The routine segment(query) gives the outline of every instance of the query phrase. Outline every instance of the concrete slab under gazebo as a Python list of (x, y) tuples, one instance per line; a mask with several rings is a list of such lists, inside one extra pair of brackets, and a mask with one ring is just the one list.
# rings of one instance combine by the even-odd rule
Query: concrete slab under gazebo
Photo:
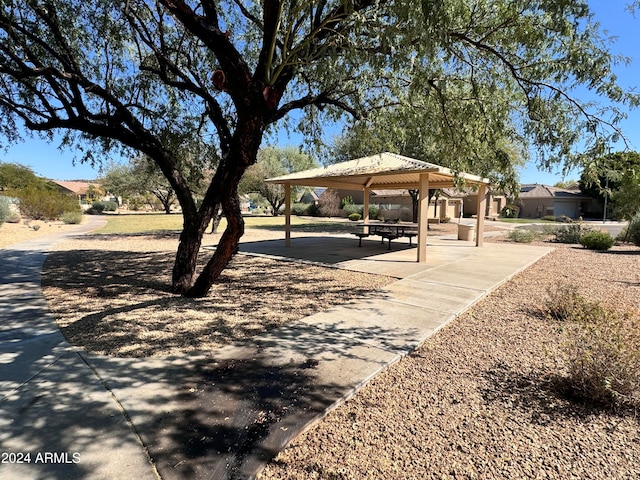
[[(418, 214), (418, 239), (417, 262), (426, 262), (428, 193), (429, 189), (452, 188), (460, 180), (469, 186), (478, 187), (478, 212), (485, 212), (486, 190), (489, 180), (468, 173), (456, 172), (441, 166), (392, 153), (384, 153), (290, 174), (265, 180), (269, 183), (282, 184), (285, 188), (285, 245), (291, 246), (291, 185), (352, 190), (364, 190), (363, 220), (365, 226), (369, 224), (369, 192), (373, 189), (419, 189)], [(483, 246), (484, 215), (478, 214), (476, 226), (476, 246)]]

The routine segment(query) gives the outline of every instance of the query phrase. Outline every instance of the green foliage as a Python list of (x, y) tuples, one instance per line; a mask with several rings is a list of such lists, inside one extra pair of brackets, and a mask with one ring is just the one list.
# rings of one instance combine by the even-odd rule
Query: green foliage
[(357, 213), (361, 215), (362, 217), (363, 213), (363, 205), (353, 204), (354, 203), (350, 203), (346, 204), (341, 207), (344, 213), (347, 217), (351, 214), (353, 213)]
[(371, 205), (370, 203), (369, 208), (369, 215), (370, 219), (376, 219), (378, 218), (380, 209), (379, 209), (378, 205)]
[(514, 205), (506, 205), (506, 206), (502, 208), (500, 215), (505, 218), (516, 218), (518, 217), (520, 208), (518, 206)]
[(362, 216), (358, 213), (352, 213), (348, 215), (348, 219), (351, 221), (357, 221), (361, 220)]
[(631, 219), (627, 227), (628, 240), (635, 245), (640, 247), (640, 212)]
[(617, 152), (605, 155), (587, 159), (579, 183), (581, 191), (587, 195), (599, 199), (603, 204), (605, 199), (617, 218), (630, 220), (640, 209), (640, 155), (636, 152)]
[(11, 214), (10, 205), (10, 201), (7, 197), (1, 196), (0, 197), (0, 225), (1, 225), (8, 219)]
[(299, 216), (304, 215), (308, 215), (309, 213), (309, 208), (311, 204), (299, 203), (294, 203), (291, 207), (291, 211), (292, 215), (297, 215)]
[(537, 239), (537, 235), (535, 231), (527, 229), (518, 228), (511, 231), (508, 235), (508, 239), (514, 242), (521, 243), (530, 243)]
[(66, 224), (80, 224), (82, 221), (82, 213), (79, 211), (72, 211), (70, 212), (64, 212), (60, 218), (61, 221)]
[(29, 167), (14, 163), (6, 163), (0, 162), (0, 188), (2, 188), (13, 195), (17, 191), (28, 188), (44, 188), (45, 181), (35, 175), (35, 174)]
[(582, 237), (585, 233), (592, 231), (592, 228), (585, 225), (581, 222), (573, 223), (563, 227), (557, 228), (555, 235), (555, 241), (559, 243), (572, 244), (579, 244)]
[(71, 195), (67, 195), (56, 191), (38, 188), (29, 187), (20, 191), (16, 194), (19, 199), (19, 208), (22, 215), (27, 218), (35, 220), (58, 220), (64, 212), (80, 211), (80, 207), (77, 200)]
[(589, 249), (596, 250), (608, 250), (615, 244), (615, 240), (610, 234), (606, 232), (596, 231), (591, 231), (581, 236), (580, 240), (580, 244)]
[[(271, 207), (272, 214), (276, 216), (285, 200), (285, 191), (283, 185), (266, 183), (265, 179), (281, 176), (286, 174), (308, 169), (316, 166), (315, 162), (306, 154), (295, 148), (289, 147), (285, 148), (267, 147), (259, 151), (256, 164), (250, 167), (245, 174), (239, 184), (239, 191), (244, 194), (255, 193), (260, 195)], [(292, 186), (292, 198), (300, 192), (300, 187)]]
[(348, 205), (353, 205), (353, 200), (352, 196), (346, 196), (342, 198), (340, 202), (340, 208), (344, 210), (344, 207)]

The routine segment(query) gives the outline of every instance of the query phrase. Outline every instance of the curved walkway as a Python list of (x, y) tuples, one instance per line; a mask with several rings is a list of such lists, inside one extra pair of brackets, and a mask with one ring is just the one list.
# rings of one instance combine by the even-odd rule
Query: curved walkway
[[(379, 292), (377, 300), (359, 301), (324, 311), (264, 335), (249, 343), (221, 348), (198, 356), (139, 359), (123, 359), (98, 356), (74, 349), (62, 338), (40, 292), (40, 271), (48, 248), (65, 237), (96, 227), (92, 223), (71, 233), (22, 243), (0, 251), (0, 387), (0, 452), (30, 453), (30, 463), (0, 465), (0, 478), (105, 479), (133, 478), (194, 479), (251, 479), (267, 462), (303, 429), (349, 397), (382, 370), (388, 367), (493, 289), (553, 249), (532, 246), (487, 244), (479, 249), (463, 242), (436, 241), (429, 247), (433, 260), (420, 267), (402, 258), (403, 252), (381, 253), (371, 244), (371, 256), (332, 264), (339, 268), (364, 269), (388, 274), (391, 267), (402, 271), (401, 279)], [(242, 253), (279, 257), (293, 251), (281, 249), (282, 242), (242, 243)], [(335, 241), (354, 246), (352, 237)]]

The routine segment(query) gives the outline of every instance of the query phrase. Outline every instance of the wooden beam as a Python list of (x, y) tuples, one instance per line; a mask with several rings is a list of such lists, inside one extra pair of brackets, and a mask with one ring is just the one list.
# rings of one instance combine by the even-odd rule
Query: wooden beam
[(291, 184), (285, 183), (284, 188), (285, 186), (285, 246), (291, 246)]
[(417, 261), (420, 263), (426, 263), (426, 258), (427, 233), (428, 225), (428, 206), (429, 199), (428, 195), (429, 187), (429, 173), (420, 175), (418, 210), (418, 244)]
[(368, 226), (370, 220), (369, 215), (369, 201), (370, 189), (365, 186), (363, 196), (363, 216), (364, 228), (363, 233), (369, 233)]
[(486, 196), (487, 190), (486, 185), (480, 184), (478, 188), (477, 211), (476, 241), (476, 246), (479, 247), (483, 245), (484, 227), (484, 222), (486, 211)]

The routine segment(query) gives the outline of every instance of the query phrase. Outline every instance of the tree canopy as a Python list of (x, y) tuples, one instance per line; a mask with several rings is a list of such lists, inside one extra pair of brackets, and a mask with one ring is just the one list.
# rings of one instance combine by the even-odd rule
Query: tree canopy
[[(573, 166), (575, 145), (583, 145), (591, 153), (602, 152), (606, 143), (622, 135), (615, 125), (622, 115), (620, 107), (639, 103), (637, 96), (618, 87), (611, 67), (621, 60), (609, 52), (610, 43), (592, 20), (586, 1), (565, 0), (337, 0), (248, 2), (241, 0), (128, 0), (123, 2), (66, 0), (3, 0), (0, 7), (0, 130), (6, 141), (16, 141), (23, 127), (49, 137), (56, 129), (65, 131), (64, 143), (77, 148), (82, 161), (97, 162), (102, 153), (122, 148), (138, 151), (154, 161), (175, 192), (185, 219), (173, 271), (173, 290), (192, 296), (204, 295), (231, 259), (244, 229), (238, 197), (238, 185), (247, 168), (255, 163), (263, 135), (280, 122), (293, 122), (291, 113), (301, 109), (305, 114), (299, 124), (291, 126), (314, 138), (321, 135), (323, 121), (348, 116), (374, 121), (392, 106), (408, 125), (423, 125), (422, 135), (436, 156), (449, 159), (449, 167), (459, 171), (471, 162), (511, 161), (496, 155), (502, 144), (535, 148), (542, 167), (558, 162)], [(202, 168), (212, 168), (212, 177), (201, 199), (196, 198), (173, 140), (187, 135), (212, 146), (216, 154), (204, 159)], [(213, 256), (199, 275), (195, 274), (197, 254), (205, 228), (220, 205), (229, 222)], [(604, 107), (577, 100), (573, 92), (583, 86), (608, 102)]]
[(285, 201), (285, 194), (284, 187), (279, 184), (268, 184), (263, 180), (307, 169), (318, 166), (313, 159), (308, 155), (293, 147), (280, 148), (276, 147), (267, 147), (259, 151), (256, 164), (249, 168), (240, 183), (239, 190), (243, 193), (257, 193), (269, 203), (273, 215), (277, 216), (280, 209)]
[(616, 152), (588, 159), (582, 159), (585, 166), (582, 172), (579, 183), (581, 191), (592, 197), (602, 200), (606, 198), (615, 216), (628, 220), (634, 217), (640, 210), (640, 155), (636, 152)]

